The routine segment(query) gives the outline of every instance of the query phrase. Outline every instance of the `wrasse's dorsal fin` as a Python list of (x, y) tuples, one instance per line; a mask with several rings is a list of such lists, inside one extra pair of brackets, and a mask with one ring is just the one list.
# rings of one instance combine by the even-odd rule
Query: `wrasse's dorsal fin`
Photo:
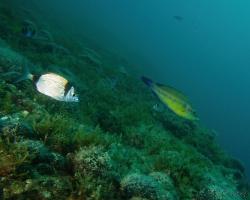
[(162, 89), (171, 94), (172, 94), (178, 98), (183, 100), (187, 102), (190, 102), (189, 98), (183, 93), (175, 88), (171, 86), (165, 85), (158, 83), (156, 83), (156, 86)]

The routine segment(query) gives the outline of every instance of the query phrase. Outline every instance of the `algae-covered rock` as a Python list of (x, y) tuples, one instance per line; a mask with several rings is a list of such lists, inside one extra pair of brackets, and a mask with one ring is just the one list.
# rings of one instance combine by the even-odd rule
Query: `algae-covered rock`
[(9, 135), (10, 130), (12, 130), (15, 132), (11, 132), (17, 136), (22, 136), (28, 138), (34, 138), (35, 136), (35, 134), (32, 128), (28, 123), (23, 120), (29, 113), (29, 112), (25, 110), (20, 112), (11, 114), (12, 115), (5, 115), (1, 117), (0, 118), (0, 129), (3, 135)]
[(201, 200), (242, 200), (242, 199), (239, 194), (235, 191), (231, 190), (231, 188), (224, 188), (219, 185), (209, 185), (200, 192), (198, 199)]
[(106, 174), (110, 172), (111, 168), (112, 168), (111, 159), (109, 155), (102, 147), (94, 146), (93, 147), (89, 147), (81, 148), (76, 154), (74, 159), (75, 171), (80, 173), (83, 174), (88, 174), (100, 176), (101, 175), (105, 176)]
[(242, 200), (242, 199), (239, 192), (237, 190), (236, 186), (231, 182), (222, 176), (219, 172), (213, 171), (212, 171), (209, 173), (204, 174), (204, 178), (202, 182), (200, 183), (202, 188), (198, 196), (199, 200)]
[(178, 199), (172, 195), (173, 191), (175, 194), (175, 190), (169, 191), (171, 190), (166, 190), (163, 185), (164, 181), (160, 181), (159, 177), (158, 180), (151, 176), (148, 176), (136, 173), (132, 173), (134, 174), (127, 175), (121, 182), (121, 189), (123, 193), (126, 197), (131, 197), (136, 196), (141, 198), (145, 198), (151, 200), (173, 200)]
[(33, 140), (24, 140), (20, 142), (19, 145), (24, 146), (26, 146), (29, 151), (33, 154), (35, 159), (38, 159), (42, 161), (47, 160), (48, 156), (49, 158), (50, 152), (46, 146), (45, 148), (45, 146), (42, 142)]
[(129, 200), (147, 200), (149, 199), (138, 197), (133, 197)]
[(4, 195), (3, 193), (5, 199), (44, 199), (48, 200), (61, 199), (67, 199), (70, 193), (72, 187), (69, 181), (66, 177), (48, 176), (41, 176), (35, 179), (27, 179), (23, 181), (13, 181), (7, 185), (5, 186), (4, 191)]
[(168, 174), (161, 172), (153, 172), (149, 174), (152, 178), (153, 178), (165, 189), (168, 194), (169, 199), (174, 199), (172, 200), (177, 199), (175, 200), (179, 199), (177, 193), (177, 192), (172, 179)]
[[(8, 138), (5, 140), (4, 140), (0, 138), (0, 182), (4, 181), (15, 174), (17, 169), (21, 166), (30, 162), (30, 154), (27, 149), (23, 146), (21, 146), (11, 143)], [(0, 186), (1, 188), (1, 184)]]
[[(26, 147), (33, 156), (33, 161), (36, 162), (42, 163), (46, 163), (53, 166), (53, 168), (62, 169), (65, 167), (66, 163), (65, 158), (61, 155), (55, 152), (50, 151), (42, 142), (33, 140), (27, 140), (29, 139), (19, 142), (19, 145)], [(38, 167), (40, 167), (40, 169), (44, 169), (41, 167), (43, 167), (47, 168), (43, 165)]]

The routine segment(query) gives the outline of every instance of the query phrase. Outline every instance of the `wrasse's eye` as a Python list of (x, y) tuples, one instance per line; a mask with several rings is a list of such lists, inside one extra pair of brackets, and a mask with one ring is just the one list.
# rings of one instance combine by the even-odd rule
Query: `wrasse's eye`
[(75, 97), (77, 95), (74, 94), (71, 96)]

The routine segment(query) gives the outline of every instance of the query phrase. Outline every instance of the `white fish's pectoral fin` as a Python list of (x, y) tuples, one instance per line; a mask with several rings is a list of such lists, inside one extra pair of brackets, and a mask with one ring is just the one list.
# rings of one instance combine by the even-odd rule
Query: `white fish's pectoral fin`
[(71, 94), (72, 96), (75, 92), (75, 90), (73, 86), (71, 88)]
[(68, 92), (66, 96), (68, 96), (69, 97), (74, 95), (74, 87), (72, 86)]

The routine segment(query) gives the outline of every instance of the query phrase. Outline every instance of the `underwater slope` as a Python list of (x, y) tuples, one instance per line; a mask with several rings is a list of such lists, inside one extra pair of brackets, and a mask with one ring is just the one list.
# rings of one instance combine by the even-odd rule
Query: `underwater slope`
[[(99, 47), (86, 39), (81, 39), (63, 35), (47, 22), (39, 21), (43, 17), (35, 15), (33, 11), (13, 3), (12, 5), (2, 1), (0, 5), (0, 153), (0, 199), (86, 199), (115, 200), (124, 199), (173, 200), (177, 199), (184, 200), (234, 200), (249, 199), (249, 186), (246, 180), (243, 167), (240, 162), (226, 155), (217, 144), (214, 133), (199, 124), (181, 119), (168, 110), (157, 111), (153, 106), (159, 102), (138, 79), (138, 75), (123, 58)], [(71, 80), (79, 94), (80, 102), (71, 104), (57, 101), (38, 92), (30, 80), (14, 83), (22, 73), (25, 66), (29, 66), (30, 71), (35, 74), (41, 74), (51, 71), (59, 74)]]

